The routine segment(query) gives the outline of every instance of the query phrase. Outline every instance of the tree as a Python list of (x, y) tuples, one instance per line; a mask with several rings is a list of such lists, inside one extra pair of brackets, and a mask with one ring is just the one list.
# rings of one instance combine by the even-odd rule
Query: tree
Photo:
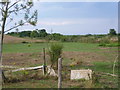
[[(26, 24), (27, 23), (31, 24), (32, 25), (36, 25), (37, 21), (37, 10), (33, 11), (35, 12), (31, 14), (30, 8), (31, 9), (33, 5), (33, 2), (28, 2), (28, 0), (16, 0), (12, 2), (11, 2), (8, 0), (4, 1), (4, 0), (1, 2), (0, 3), (0, 14), (1, 12), (0, 17), (1, 25), (0, 23), (1, 31), (0, 46), (0, 54), (1, 64), (2, 62), (2, 51), (3, 43), (4, 33), (16, 28), (17, 28)], [(16, 19), (15, 18), (15, 16), (19, 17), (17, 16), (22, 15), (22, 18), (24, 14), (24, 18), (21, 19), (17, 22), (12, 20)], [(12, 22), (14, 22), (15, 25), (10, 27), (11, 28), (7, 28), (7, 25), (10, 25), (8, 24)]]
[(38, 32), (35, 30), (34, 29), (31, 33), (30, 37), (33, 38), (38, 37)]
[(40, 37), (46, 37), (48, 35), (45, 29), (40, 29), (42, 30), (38, 30), (39, 36)]
[(62, 40), (60, 39), (64, 36), (62, 34), (58, 33), (52, 33), (54, 34), (50, 34), (49, 37), (50, 40)]
[(19, 31), (19, 30), (17, 27), (16, 29), (17, 35)]
[(31, 36), (31, 32), (33, 31), (21, 31), (23, 32), (19, 32), (19, 36), (22, 37), (30, 37)]
[(18, 32), (10, 32), (12, 33), (7, 33), (7, 35), (16, 36), (20, 36), (16, 33)]
[(114, 30), (116, 29), (110, 29), (109, 31), (109, 35), (117, 35), (116, 31)]

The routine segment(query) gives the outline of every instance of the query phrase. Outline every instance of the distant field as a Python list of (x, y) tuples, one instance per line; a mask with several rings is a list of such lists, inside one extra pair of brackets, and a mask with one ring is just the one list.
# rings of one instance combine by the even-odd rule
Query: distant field
[[(3, 52), (6, 53), (22, 53), (20, 52), (25, 53), (40, 52), (42, 52), (42, 48), (44, 48), (48, 49), (51, 43), (47, 44), (49, 43), (30, 43), (26, 44), (20, 43), (13, 44), (9, 43), (11, 44), (4, 44), (3, 48)], [(107, 49), (108, 48), (103, 49), (105, 48), (102, 49), (102, 48), (97, 45), (99, 44), (95, 44), (83, 43), (69, 42), (71, 43), (62, 43), (64, 47), (63, 50), (64, 51), (75, 51), (86, 52), (90, 52), (103, 51)], [(109, 50), (117, 50), (117, 48), (112, 48)]]

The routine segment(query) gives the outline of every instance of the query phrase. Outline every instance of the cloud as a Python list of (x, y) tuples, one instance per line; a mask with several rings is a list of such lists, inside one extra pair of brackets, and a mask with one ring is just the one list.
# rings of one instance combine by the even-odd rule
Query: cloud
[(86, 34), (90, 33), (93, 34), (97, 34), (108, 33), (109, 29), (114, 28), (116, 30), (118, 30), (117, 26), (118, 28), (117, 22), (118, 24), (118, 20), (117, 18), (113, 18), (107, 19), (109, 18), (105, 19), (107, 18), (85, 18), (71, 19), (67, 19), (61, 18), (63, 19), (59, 18), (55, 19), (56, 18), (51, 18), (49, 19), (41, 19), (37, 26), (39, 28), (45, 28), (49, 33), (51, 29), (52, 28), (56, 33), (59, 32), (57, 33), (68, 34)]
[(38, 22), (37, 26), (26, 25), (22, 27), (19, 28), (20, 31), (26, 30), (30, 30), (41, 29), (43, 28), (47, 30), (48, 34), (49, 33), (51, 32), (51, 28), (52, 28), (54, 33), (59, 33), (68, 35), (72, 35), (76, 34), (74, 35), (89, 34), (87, 33), (94, 34), (101, 34), (105, 33), (104, 34), (108, 33), (109, 29), (113, 28), (118, 31), (118, 20), (117, 18), (113, 18), (107, 19), (109, 18), (105, 19), (107, 18), (78, 18), (72, 19), (56, 18), (58, 19), (54, 18), (48, 18), (44, 19), (39, 19)]
[(50, 21), (42, 21), (37, 23), (40, 25), (50, 25), (55, 26), (68, 25), (75, 24), (75, 22), (67, 21), (60, 22)]

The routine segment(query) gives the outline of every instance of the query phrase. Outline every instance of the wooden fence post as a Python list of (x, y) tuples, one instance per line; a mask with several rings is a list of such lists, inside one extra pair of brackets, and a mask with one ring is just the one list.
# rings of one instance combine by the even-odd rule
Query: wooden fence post
[(58, 61), (58, 88), (62, 88), (62, 58), (59, 58)]
[(2, 90), (2, 71), (0, 67), (0, 90)]
[(118, 59), (117, 60), (118, 56), (117, 56), (114, 61), (113, 68), (113, 76), (115, 73), (115, 65)]
[(46, 63), (45, 52), (45, 48), (43, 48), (43, 58), (44, 62), (43, 67), (43, 75), (47, 74), (46, 73)]

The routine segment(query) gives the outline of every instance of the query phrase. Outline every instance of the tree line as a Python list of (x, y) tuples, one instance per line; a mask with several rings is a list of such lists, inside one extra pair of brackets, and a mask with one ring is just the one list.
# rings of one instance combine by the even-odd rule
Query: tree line
[(104, 34), (94, 35), (90, 34), (82, 35), (63, 35), (59, 33), (51, 33), (53, 34), (47, 33), (48, 32), (44, 29), (39, 29), (41, 30), (35, 29), (37, 30), (29, 31), (24, 31), (18, 32), (14, 32), (6, 33), (9, 35), (21, 37), (25, 37), (36, 38), (40, 39), (53, 40), (65, 42), (93, 42), (91, 43), (99, 42), (98, 39), (101, 39), (100, 42), (102, 41), (103, 42), (107, 42), (109, 41), (105, 38), (103, 37), (108, 37), (109, 40), (110, 37), (119, 36), (120, 36), (120, 34), (117, 34), (115, 30), (116, 29), (110, 29), (108, 34)]
[(28, 31), (14, 32), (10, 32), (6, 34), (9, 35), (21, 37), (25, 37), (36, 38), (44, 39), (53, 40), (59, 40), (65, 35), (63, 35), (59, 33), (51, 33), (53, 34), (47, 33), (45, 29), (42, 29), (40, 30), (37, 29), (32, 31)]

